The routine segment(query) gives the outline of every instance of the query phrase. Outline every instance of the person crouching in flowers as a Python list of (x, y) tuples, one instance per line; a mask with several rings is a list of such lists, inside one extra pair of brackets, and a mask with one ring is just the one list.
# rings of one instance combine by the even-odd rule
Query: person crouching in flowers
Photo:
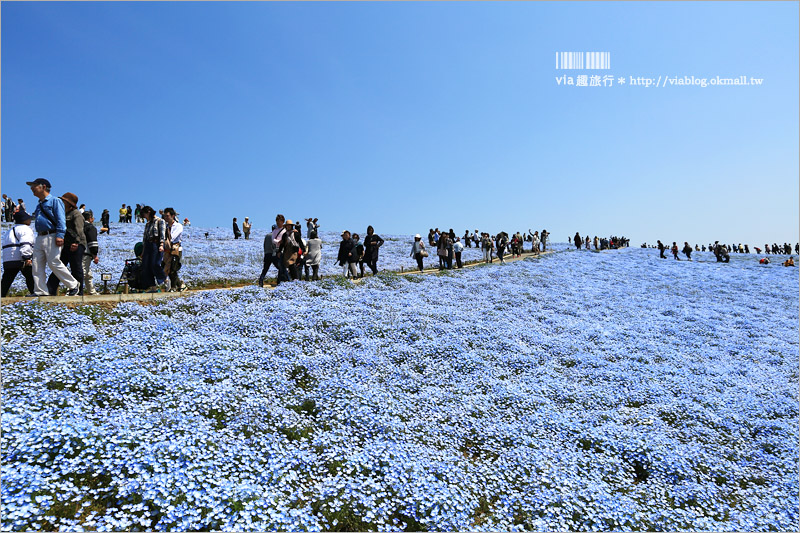
[(146, 204), (141, 211), (142, 216), (146, 222), (143, 234), (142, 273), (142, 284), (148, 287), (147, 292), (158, 292), (165, 284), (167, 277), (162, 267), (166, 234), (166, 222), (161, 218), (156, 216), (153, 208)]
[(421, 239), (421, 234), (416, 234), (414, 238), (414, 242), (412, 245), (411, 253), (411, 257), (414, 257), (417, 262), (418, 267), (420, 272), (424, 271), (423, 270), (423, 253), (425, 250), (425, 246)]

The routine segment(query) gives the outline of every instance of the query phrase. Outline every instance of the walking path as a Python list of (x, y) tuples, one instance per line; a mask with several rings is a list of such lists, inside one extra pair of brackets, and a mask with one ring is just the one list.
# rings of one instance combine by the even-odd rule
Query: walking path
[[(141, 293), (117, 294), (102, 294), (91, 296), (72, 296), (14, 297), (5, 297), (0, 300), (1, 305), (30, 301), (36, 301), (44, 303), (76, 305), (93, 304), (112, 304), (135, 301), (142, 302), (154, 302), (179, 297), (190, 296), (202, 292), (224, 290), (253, 286), (253, 283), (242, 283), (220, 288), (191, 289), (180, 292)], [(541, 257), (555, 252), (550, 250), (536, 254), (530, 252), (524, 253), (519, 257), (512, 257), (508, 254), (503, 257), (506, 263), (518, 261), (523, 259)], [(421, 272), (415, 268), (410, 270), (390, 271), (400, 275), (407, 275), (420, 274), (427, 275), (441, 272), (439, 268), (426, 268)], [(495, 257), (492, 263), (488, 264), (481, 260), (463, 264), (465, 269), (478, 266), (500, 264), (499, 260)], [(352, 281), (358, 283), (367, 278), (360, 278)], [(274, 288), (274, 285), (266, 285), (265, 288)], [(463, 269), (452, 268), (453, 272)]]

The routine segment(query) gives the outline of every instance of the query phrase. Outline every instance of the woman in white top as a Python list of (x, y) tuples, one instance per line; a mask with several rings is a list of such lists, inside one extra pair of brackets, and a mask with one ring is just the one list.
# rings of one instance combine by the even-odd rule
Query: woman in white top
[(321, 257), (321, 240), (318, 236), (317, 231), (312, 230), (308, 234), (309, 237), (306, 243), (305, 267), (305, 280), (309, 282), (309, 271), (311, 270), (312, 273), (311, 280), (319, 280), (319, 268)]
[(32, 217), (23, 210), (19, 210), (14, 215), (15, 226), (10, 229), (2, 238), (2, 253), (3, 271), (1, 285), (2, 290), (0, 296), (6, 297), (12, 284), (18, 273), (22, 272), (30, 294), (34, 294), (35, 290), (32, 268), (33, 247), (35, 240), (34, 232), (30, 226)]

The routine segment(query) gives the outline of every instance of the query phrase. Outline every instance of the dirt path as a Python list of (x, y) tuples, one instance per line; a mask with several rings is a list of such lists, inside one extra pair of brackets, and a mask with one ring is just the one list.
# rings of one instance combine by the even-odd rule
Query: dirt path
[[(42, 303), (65, 304), (72, 306), (88, 304), (96, 304), (106, 306), (124, 302), (134, 301), (142, 303), (151, 303), (172, 298), (190, 296), (202, 292), (224, 290), (253, 286), (253, 283), (239, 283), (218, 287), (192, 289), (181, 292), (150, 293), (112, 294), (102, 294), (94, 296), (77, 296), (71, 297), (65, 296), (31, 297), (7, 297), (1, 299), (0, 304), (4, 305), (28, 301), (37, 301)], [(555, 253), (551, 250), (537, 254), (529, 252), (517, 257), (505, 256), (504, 261), (508, 263), (530, 258), (536, 258)], [(416, 269), (384, 272), (394, 272), (400, 275), (428, 275), (440, 272), (439, 268), (427, 268), (421, 272)], [(463, 269), (453, 268), (453, 272), (479, 266), (491, 266), (501, 264), (495, 256), (492, 263), (485, 263), (481, 261), (474, 261), (463, 265)], [(274, 288), (276, 284), (268, 284), (263, 288), (270, 289)], [(352, 281), (358, 283), (367, 278), (360, 278)]]

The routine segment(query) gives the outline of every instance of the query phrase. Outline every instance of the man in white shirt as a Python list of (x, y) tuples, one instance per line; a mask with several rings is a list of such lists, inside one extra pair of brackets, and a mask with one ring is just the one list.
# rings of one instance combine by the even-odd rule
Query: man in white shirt
[(12, 284), (18, 273), (22, 272), (30, 295), (34, 294), (35, 288), (32, 270), (33, 247), (35, 240), (34, 232), (30, 226), (32, 219), (31, 215), (22, 210), (14, 214), (15, 225), (2, 237), (2, 254), (3, 270), (1, 286), (2, 290), (0, 296), (6, 297)]
[(186, 284), (178, 278), (178, 272), (181, 268), (182, 248), (182, 239), (183, 225), (177, 221), (177, 214), (172, 207), (168, 207), (163, 210), (163, 217), (166, 224), (166, 236), (170, 243), (169, 249), (164, 249), (164, 270), (169, 278), (170, 286), (169, 291), (183, 291), (187, 289)]

